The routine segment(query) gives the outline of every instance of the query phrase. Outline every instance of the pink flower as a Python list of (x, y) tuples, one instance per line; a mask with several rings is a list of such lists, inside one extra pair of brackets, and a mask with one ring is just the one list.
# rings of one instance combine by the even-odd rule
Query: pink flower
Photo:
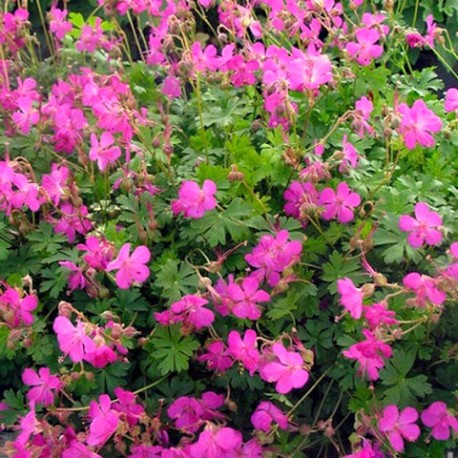
[(21, 132), (26, 135), (29, 134), (32, 126), (38, 123), (40, 117), (39, 112), (36, 108), (33, 107), (33, 100), (29, 97), (24, 96), (17, 99), (16, 103), (19, 110), (14, 113), (12, 117), (14, 122)]
[(372, 445), (367, 439), (363, 438), (362, 442), (362, 447), (355, 452), (349, 455), (346, 455), (342, 458), (385, 458), (385, 455), (379, 449), (378, 444)]
[(237, 283), (230, 283), (227, 289), (227, 295), (230, 300), (233, 301), (229, 308), (232, 313), (237, 317), (242, 319), (247, 318), (253, 320), (259, 319), (261, 315), (261, 311), (258, 305), (261, 302), (267, 302), (270, 300), (270, 296), (265, 290), (259, 289), (259, 281), (252, 276), (244, 278), (240, 287)]
[(205, 212), (212, 210), (216, 207), (217, 202), (214, 196), (217, 190), (214, 182), (210, 180), (205, 180), (201, 191), (197, 182), (189, 181), (183, 182), (178, 193), (178, 200), (172, 201), (172, 212), (175, 214), (183, 213), (184, 218), (191, 218), (198, 219), (204, 216)]
[(387, 309), (387, 305), (384, 301), (379, 303), (375, 303), (370, 306), (363, 306), (364, 312), (364, 317), (368, 324), (371, 329), (374, 330), (383, 324), (389, 326), (393, 324), (397, 324), (398, 320), (395, 318), (396, 314), (394, 311)]
[(38, 305), (38, 297), (33, 294), (23, 296), (19, 294), (18, 290), (7, 285), (5, 291), (0, 297), (0, 311), (4, 313), (4, 319), (9, 326), (16, 327), (23, 325), (28, 326), (32, 325), (34, 321), (34, 317), (31, 312), (35, 310)]
[(59, 206), (58, 205), (63, 195), (65, 195), (67, 187), (67, 182), (70, 174), (70, 170), (64, 166), (60, 166), (54, 163), (52, 166), (50, 174), (46, 174), (42, 176), (42, 182), (41, 186), (46, 192), (49, 199), (55, 206)]
[(114, 250), (112, 244), (106, 240), (102, 238), (98, 238), (95, 236), (88, 236), (85, 244), (77, 244), (77, 249), (88, 252), (83, 256), (83, 259), (88, 265), (94, 269), (99, 270), (105, 270), (109, 263), (112, 259)]
[(379, 378), (379, 370), (384, 367), (384, 358), (390, 358), (392, 355), (392, 350), (389, 345), (378, 340), (372, 332), (367, 330), (362, 330), (363, 333), (367, 340), (352, 345), (349, 349), (342, 352), (346, 358), (359, 361), (358, 374), (363, 378), (367, 377), (369, 380), (374, 381)]
[(208, 369), (217, 371), (218, 372), (224, 372), (228, 369), (233, 365), (233, 360), (223, 342), (218, 340), (210, 343), (206, 348), (207, 352), (197, 358), (198, 361), (202, 362), (206, 362)]
[(393, 405), (390, 405), (384, 408), (382, 415), (378, 423), (379, 430), (387, 435), (390, 443), (394, 450), (400, 453), (404, 451), (404, 439), (410, 442), (416, 441), (420, 435), (420, 429), (417, 424), (415, 424), (418, 418), (418, 413), (416, 409), (412, 407), (407, 407), (400, 412), (399, 411), (397, 406)]
[(251, 417), (251, 421), (253, 425), (256, 429), (261, 430), (265, 432), (269, 431), (274, 421), (277, 425), (278, 423), (279, 428), (285, 430), (288, 428), (288, 417), (277, 407), (272, 403), (268, 401), (264, 401), (259, 404), (254, 412)]
[(50, 18), (49, 23), (50, 32), (53, 33), (58, 40), (63, 40), (64, 37), (71, 31), (73, 27), (70, 22), (65, 20), (67, 16), (68, 12), (67, 10), (61, 10), (53, 6), (48, 14)]
[(72, 361), (76, 363), (82, 361), (85, 355), (85, 353), (90, 352), (95, 350), (95, 342), (87, 336), (84, 324), (79, 320), (78, 320), (75, 328), (67, 318), (59, 315), (54, 322), (53, 329), (56, 334), (61, 351), (69, 356)]
[(411, 108), (405, 103), (399, 105), (398, 110), (402, 116), (399, 131), (402, 136), (403, 136), (405, 144), (408, 149), (414, 149), (417, 143), (425, 147), (432, 147), (435, 143), (432, 133), (440, 131), (442, 127), (442, 123), (440, 118), (433, 111), (428, 108), (423, 100), (420, 99), (415, 102)]
[(421, 308), (424, 308), (428, 302), (438, 306), (442, 305), (446, 298), (446, 294), (436, 287), (436, 281), (432, 278), (428, 276), (422, 275), (416, 272), (413, 272), (406, 275), (403, 279), (403, 283), (405, 287), (411, 290), (415, 293), (416, 297), (414, 301), (415, 305)]
[(242, 446), (242, 435), (240, 432), (228, 427), (220, 427), (210, 423), (208, 423), (203, 431), (199, 436), (198, 441), (192, 445), (189, 450), (191, 458), (216, 458), (236, 456), (235, 452)]
[(451, 88), (446, 92), (444, 105), (445, 111), (450, 112), (455, 111), (458, 115), (458, 89), (454, 88)]
[(243, 341), (238, 331), (231, 331), (228, 336), (228, 346), (229, 352), (233, 358), (241, 362), (249, 372), (252, 377), (254, 373), (257, 370), (260, 356), (257, 347), (257, 336), (254, 330), (249, 329), (245, 331)]
[(343, 159), (339, 167), (339, 172), (343, 173), (347, 173), (350, 168), (355, 169), (358, 163), (359, 157), (358, 153), (355, 147), (351, 143), (347, 141), (348, 136), (345, 134), (342, 141), (342, 149)]
[(304, 362), (302, 357), (299, 353), (287, 350), (282, 343), (277, 342), (272, 347), (272, 351), (278, 360), (273, 362), (268, 362), (260, 368), (260, 373), (261, 377), (268, 382), (276, 382), (276, 389), (278, 393), (283, 394), (289, 393), (294, 388), (300, 388), (306, 384), (309, 378), (309, 374), (304, 368)]
[(357, 193), (351, 191), (347, 183), (341, 182), (338, 186), (336, 192), (331, 188), (326, 188), (320, 192), (319, 204), (325, 208), (322, 214), (323, 219), (330, 220), (335, 218), (340, 222), (344, 224), (353, 220), (354, 216), (354, 208), (360, 205), (361, 199)]
[(401, 215), (399, 219), (399, 226), (402, 231), (410, 233), (407, 239), (408, 243), (413, 247), (416, 248), (422, 247), (425, 243), (429, 245), (437, 245), (441, 243), (442, 239), (442, 235), (440, 228), (442, 225), (442, 220), (439, 214), (429, 209), (427, 204), (423, 202), (420, 202), (415, 205), (415, 218), (408, 215)]
[(50, 374), (50, 368), (44, 367), (39, 369), (38, 375), (35, 370), (28, 368), (25, 369), (22, 375), (22, 380), (25, 385), (33, 386), (27, 393), (27, 399), (41, 405), (48, 406), (53, 404), (55, 393), (61, 389), (62, 385), (58, 376)]
[(383, 47), (375, 43), (380, 39), (380, 35), (376, 29), (372, 28), (362, 28), (357, 30), (355, 34), (357, 42), (349, 42), (346, 47), (347, 52), (361, 65), (365, 66), (369, 65), (373, 60), (381, 56), (383, 52)]
[(363, 301), (364, 295), (361, 288), (356, 288), (353, 283), (351, 279), (347, 278), (337, 280), (337, 290), (341, 296), (340, 301), (343, 306), (349, 311), (352, 318), (358, 319), (361, 317), (363, 308)]
[(171, 99), (176, 98), (181, 96), (181, 89), (180, 82), (176, 77), (172, 76), (167, 76), (164, 80), (162, 87), (162, 93)]
[(318, 207), (318, 201), (319, 195), (313, 183), (309, 182), (303, 183), (299, 181), (293, 181), (284, 193), (283, 197), (285, 201), (284, 210), (286, 214), (302, 221), (304, 225), (308, 223), (309, 215), (313, 215), (316, 211)]
[(95, 401), (90, 402), (88, 417), (92, 420), (89, 429), (89, 434), (87, 438), (87, 444), (91, 446), (101, 446), (115, 433), (119, 425), (119, 413), (111, 408), (111, 401), (108, 395), (103, 394), (99, 396), (99, 404)]
[(262, 281), (267, 278), (268, 285), (272, 287), (277, 285), (281, 279), (280, 273), (299, 261), (302, 250), (302, 244), (298, 241), (288, 241), (289, 233), (287, 230), (281, 230), (275, 236), (267, 235), (262, 236), (258, 244), (252, 251), (244, 257), (248, 264), (258, 269), (252, 275)]
[(54, 228), (55, 232), (65, 234), (70, 242), (74, 242), (77, 233), (85, 235), (92, 227), (92, 223), (85, 217), (88, 215), (88, 210), (86, 206), (82, 205), (79, 207), (75, 207), (69, 202), (62, 204), (60, 208), (61, 216), (60, 220), (54, 221)]
[(108, 272), (118, 269), (116, 276), (116, 283), (120, 289), (127, 289), (134, 283), (143, 283), (148, 278), (150, 271), (146, 264), (150, 261), (151, 255), (149, 249), (145, 246), (140, 246), (135, 249), (131, 255), (129, 256), (131, 244), (126, 242), (119, 251), (118, 257), (107, 265), (106, 270)]
[(421, 419), (424, 424), (432, 429), (432, 436), (437, 440), (442, 440), (447, 441), (450, 437), (450, 429), (458, 433), (458, 419), (448, 411), (445, 402), (437, 401), (432, 403), (429, 407), (422, 412)]
[(140, 418), (146, 413), (143, 407), (135, 402), (136, 395), (129, 391), (123, 389), (119, 387), (114, 388), (114, 393), (117, 398), (119, 402), (113, 404), (113, 409), (120, 413), (121, 418), (125, 418), (129, 426), (134, 426), (139, 423)]
[(373, 127), (367, 122), (373, 110), (373, 105), (371, 101), (366, 97), (361, 97), (355, 104), (355, 109), (353, 113), (353, 118), (352, 127), (356, 130), (359, 137), (362, 138), (364, 137), (366, 133), (373, 135), (374, 131)]
[(86, 285), (86, 280), (82, 272), (81, 268), (77, 266), (77, 265), (70, 261), (59, 261), (59, 265), (70, 271), (68, 278), (68, 285), (70, 289), (70, 293), (76, 289), (84, 289)]
[(167, 410), (167, 415), (173, 420), (175, 420), (175, 427), (192, 433), (196, 432), (200, 427), (202, 423), (201, 417), (202, 417), (204, 410), (204, 406), (196, 399), (191, 397), (183, 396), (177, 399), (171, 404)]
[(203, 306), (209, 303), (208, 301), (197, 295), (185, 295), (181, 300), (172, 304), (170, 308), (171, 312), (178, 316), (182, 315), (185, 316), (185, 321), (192, 326), (195, 330), (199, 330), (203, 328), (208, 327), (214, 322), (215, 317), (213, 312)]
[(117, 146), (112, 146), (115, 141), (113, 135), (109, 132), (103, 132), (100, 138), (100, 143), (95, 134), (91, 134), (91, 148), (89, 152), (89, 158), (93, 161), (97, 161), (98, 166), (101, 171), (104, 171), (107, 167), (115, 162), (121, 155), (121, 149)]

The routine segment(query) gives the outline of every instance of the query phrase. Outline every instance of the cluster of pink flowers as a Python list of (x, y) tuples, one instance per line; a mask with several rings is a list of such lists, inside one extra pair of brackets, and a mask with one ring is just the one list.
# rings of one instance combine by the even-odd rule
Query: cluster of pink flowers
[(57, 316), (54, 322), (53, 329), (56, 334), (60, 349), (67, 356), (75, 363), (85, 360), (97, 368), (102, 368), (116, 361), (122, 360), (128, 351), (121, 342), (121, 338), (125, 336), (128, 337), (134, 335), (135, 331), (129, 328), (124, 327), (111, 321), (107, 323), (105, 327), (101, 327), (88, 322), (77, 319), (75, 326), (66, 316)]
[(221, 341), (213, 341), (207, 347), (207, 352), (197, 358), (200, 362), (206, 362), (209, 369), (223, 372), (230, 368), (236, 360), (253, 376), (257, 370), (261, 378), (270, 383), (276, 383), (275, 388), (278, 393), (285, 394), (296, 388), (300, 388), (306, 384), (309, 378), (309, 373), (302, 354), (290, 348), (286, 348), (281, 342), (276, 342), (269, 346), (263, 347), (261, 353), (258, 349), (257, 336), (255, 330), (246, 330), (243, 339), (238, 331), (230, 331), (228, 338), (228, 347)]
[(174, 303), (170, 306), (170, 309), (163, 312), (153, 314), (158, 322), (163, 325), (168, 325), (180, 322), (182, 323), (184, 329), (190, 332), (193, 330), (197, 331), (210, 326), (214, 322), (215, 317), (213, 312), (204, 306), (209, 302), (198, 295), (185, 295), (181, 300)]
[(245, 257), (246, 262), (251, 266), (255, 268), (252, 275), (260, 281), (267, 281), (268, 285), (272, 287), (276, 286), (280, 282), (282, 273), (299, 261), (302, 250), (302, 244), (298, 241), (289, 241), (289, 234), (287, 230), (280, 230), (275, 236), (267, 235), (262, 236), (257, 246), (248, 254)]
[(31, 326), (34, 322), (34, 317), (32, 313), (38, 306), (38, 298), (34, 291), (26, 295), (25, 291), (19, 288), (15, 288), (3, 282), (2, 283), (3, 290), (0, 294), (0, 316), (3, 322), (10, 328), (16, 328), (26, 326)]
[(206, 212), (215, 209), (217, 202), (214, 196), (217, 190), (215, 183), (211, 180), (205, 180), (205, 181), (201, 190), (198, 184), (192, 181), (187, 181), (183, 182), (179, 190), (178, 199), (172, 202), (172, 211), (175, 215), (182, 213), (185, 218), (191, 218), (198, 219), (204, 216)]
[[(345, 182), (339, 183), (336, 190), (329, 188), (325, 188), (319, 193), (311, 182), (302, 183), (295, 181), (290, 186), (284, 193), (284, 197), (287, 203), (284, 208), (286, 214), (293, 216), (305, 224), (307, 224), (308, 219), (315, 214), (321, 214), (322, 219), (329, 220), (335, 219), (343, 224), (350, 222), (354, 219), (354, 209), (361, 204), (361, 198), (357, 193), (353, 192)], [(347, 164), (351, 162), (347, 159)]]

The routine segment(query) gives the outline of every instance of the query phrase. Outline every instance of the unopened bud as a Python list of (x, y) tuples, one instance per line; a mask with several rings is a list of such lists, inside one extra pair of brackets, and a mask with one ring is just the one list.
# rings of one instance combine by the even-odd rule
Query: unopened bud
[(387, 285), (388, 284), (388, 280), (387, 279), (383, 274), (379, 273), (377, 273), (374, 277), (374, 282), (375, 286), (383, 287)]
[(73, 310), (73, 308), (71, 304), (65, 301), (61, 301), (58, 305), (58, 311), (59, 315), (68, 318), (70, 318)]
[(371, 284), (367, 283), (369, 284), (364, 284), (361, 289), (364, 297), (366, 297), (364, 298), (370, 297), (374, 294), (375, 288), (373, 284)]

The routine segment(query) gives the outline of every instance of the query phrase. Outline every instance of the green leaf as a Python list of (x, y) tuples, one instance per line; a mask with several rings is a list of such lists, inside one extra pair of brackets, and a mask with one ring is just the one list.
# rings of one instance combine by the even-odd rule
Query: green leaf
[(39, 228), (35, 231), (31, 232), (27, 237), (29, 241), (33, 242), (33, 250), (37, 252), (37, 253), (49, 255), (56, 254), (62, 244), (68, 240), (64, 234), (55, 233), (51, 224), (43, 222), (40, 222)]
[(348, 260), (345, 255), (337, 251), (333, 251), (328, 262), (323, 265), (323, 272), (322, 279), (331, 284), (329, 286), (329, 291), (333, 294), (337, 293), (336, 285), (336, 281), (341, 278), (347, 277), (357, 282), (361, 276), (359, 263), (354, 260)]
[(239, 198), (235, 198), (223, 212), (217, 212), (215, 211), (207, 213), (204, 217), (197, 220), (193, 220), (189, 226), (183, 228), (181, 232), (182, 238), (188, 240), (199, 240), (204, 239), (212, 249), (218, 245), (225, 245), (229, 236), (235, 242), (240, 242), (249, 238), (249, 229), (246, 221), (249, 216), (252, 216), (254, 211), (251, 205)]
[(404, 406), (417, 402), (417, 397), (421, 398), (432, 392), (432, 388), (426, 376), (422, 374), (411, 377), (407, 377), (414, 364), (416, 357), (416, 351), (405, 352), (401, 350), (395, 350), (392, 359), (387, 363), (385, 368), (380, 373), (381, 383), (388, 387), (384, 393), (384, 402), (389, 403), (398, 404)]
[(158, 368), (163, 376), (171, 372), (180, 372), (189, 369), (189, 360), (193, 353), (200, 346), (198, 341), (189, 336), (183, 336), (181, 332), (181, 327), (179, 326), (161, 327), (156, 328), (152, 338), (146, 347), (150, 354), (151, 358), (159, 361)]
[(156, 277), (153, 281), (154, 286), (162, 289), (162, 294), (167, 299), (167, 303), (169, 304), (180, 299), (182, 295), (191, 293), (195, 288), (198, 282), (198, 278), (193, 269), (186, 263), (180, 262), (169, 258), (163, 265), (159, 266), (160, 270), (156, 273)]

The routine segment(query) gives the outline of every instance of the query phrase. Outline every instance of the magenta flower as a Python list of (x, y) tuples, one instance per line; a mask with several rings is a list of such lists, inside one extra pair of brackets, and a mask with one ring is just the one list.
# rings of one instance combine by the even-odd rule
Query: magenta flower
[(171, 419), (175, 421), (175, 427), (192, 433), (196, 432), (200, 427), (202, 423), (201, 419), (204, 412), (204, 408), (201, 402), (195, 398), (184, 396), (177, 398), (167, 409), (167, 414)]
[(337, 291), (341, 296), (340, 301), (343, 306), (349, 311), (352, 318), (358, 319), (361, 317), (363, 308), (363, 300), (364, 296), (361, 288), (356, 288), (350, 278), (344, 278), (337, 280)]
[(97, 161), (98, 166), (101, 171), (104, 171), (107, 167), (115, 162), (121, 155), (121, 149), (117, 146), (112, 146), (115, 140), (113, 136), (110, 132), (103, 132), (100, 138), (100, 141), (98, 140), (96, 135), (94, 134), (91, 135), (91, 148), (89, 152), (89, 158), (93, 161)]
[(435, 280), (428, 276), (422, 275), (416, 272), (413, 272), (406, 275), (403, 279), (403, 283), (405, 287), (411, 290), (415, 293), (416, 297), (414, 301), (415, 305), (421, 308), (424, 308), (428, 302), (438, 306), (442, 305), (446, 298), (446, 294), (437, 288)]
[(220, 427), (210, 423), (208, 423), (205, 428), (200, 434), (197, 442), (192, 445), (189, 450), (191, 458), (216, 458), (236, 456), (236, 450), (240, 449), (242, 442), (242, 435), (240, 432), (228, 427)]
[(146, 264), (150, 261), (151, 255), (149, 249), (145, 246), (136, 247), (131, 256), (130, 254), (129, 256), (131, 244), (126, 242), (119, 251), (118, 257), (107, 265), (106, 271), (119, 270), (116, 274), (116, 283), (120, 289), (127, 289), (134, 283), (143, 283), (148, 278), (150, 271)]
[(27, 399), (32, 402), (46, 406), (53, 405), (55, 393), (61, 389), (62, 385), (58, 376), (50, 374), (50, 368), (44, 367), (39, 369), (38, 375), (35, 370), (28, 368), (25, 369), (22, 375), (22, 380), (25, 385), (33, 386), (27, 393)]
[(208, 369), (213, 370), (219, 372), (224, 372), (228, 369), (233, 365), (233, 360), (228, 351), (226, 347), (222, 341), (217, 340), (210, 343), (206, 348), (207, 352), (202, 355), (198, 356), (197, 360), (200, 362), (206, 362)]
[(442, 123), (440, 118), (433, 111), (428, 108), (423, 100), (420, 99), (415, 102), (411, 108), (405, 103), (399, 105), (398, 110), (402, 116), (399, 131), (404, 139), (405, 144), (408, 149), (414, 149), (417, 143), (425, 147), (432, 147), (435, 143), (432, 133), (440, 131), (442, 127)]
[(379, 370), (384, 367), (384, 358), (390, 358), (392, 355), (392, 350), (389, 345), (378, 340), (372, 332), (368, 330), (362, 330), (363, 333), (367, 340), (362, 341), (351, 346), (349, 349), (342, 352), (345, 357), (349, 359), (358, 361), (359, 364), (358, 373), (362, 378), (366, 377), (373, 382), (379, 378)]
[(87, 352), (91, 352), (95, 350), (95, 342), (87, 336), (84, 323), (79, 320), (77, 322), (76, 327), (74, 327), (67, 317), (59, 316), (54, 321), (53, 329), (56, 334), (61, 351), (69, 356), (72, 361), (76, 363), (83, 360)]
[(364, 317), (367, 323), (372, 330), (374, 330), (383, 324), (389, 326), (393, 324), (397, 324), (396, 314), (393, 310), (388, 310), (386, 302), (381, 302), (379, 303), (375, 303), (370, 306), (363, 306), (364, 312)]
[(353, 57), (361, 66), (367, 66), (375, 59), (381, 56), (383, 52), (383, 47), (375, 43), (380, 39), (380, 34), (375, 28), (362, 28), (357, 30), (355, 34), (357, 42), (349, 42), (346, 47), (346, 49), (352, 58)]
[(68, 21), (65, 20), (67, 16), (68, 12), (67, 10), (61, 10), (53, 6), (48, 14), (49, 14), (49, 27), (50, 31), (58, 40), (62, 40), (73, 28), (72, 24)]
[(368, 98), (364, 96), (357, 100), (355, 104), (355, 109), (353, 113), (353, 118), (352, 127), (356, 130), (359, 137), (363, 139), (366, 133), (373, 135), (374, 131), (373, 127), (367, 122), (373, 110), (373, 106), (372, 102)]
[(264, 401), (259, 404), (254, 412), (251, 417), (251, 422), (256, 429), (267, 432), (271, 429), (272, 423), (276, 423), (280, 429), (286, 430), (288, 427), (288, 417), (277, 407), (271, 402), (267, 401)]
[(384, 408), (382, 415), (378, 423), (379, 430), (387, 435), (390, 443), (394, 450), (400, 453), (404, 451), (404, 439), (410, 442), (416, 441), (420, 435), (420, 429), (416, 422), (418, 418), (418, 413), (416, 409), (412, 407), (407, 407), (400, 412), (399, 411), (397, 406), (393, 405), (390, 405)]
[(445, 111), (450, 112), (455, 111), (458, 115), (458, 89), (454, 88), (451, 88), (446, 92), (444, 104)]
[(33, 125), (38, 124), (40, 117), (39, 111), (33, 107), (33, 99), (27, 96), (23, 96), (18, 98), (16, 102), (17, 104), (18, 110), (13, 114), (12, 118), (14, 122), (18, 128), (23, 134), (28, 135)]
[(361, 199), (357, 193), (351, 191), (347, 183), (341, 182), (338, 186), (336, 192), (331, 188), (325, 188), (320, 194), (319, 202), (322, 207), (323, 205), (324, 210), (322, 214), (323, 219), (327, 220), (336, 219), (340, 222), (345, 224), (353, 220), (354, 216), (354, 208), (360, 205)]
[(401, 215), (399, 219), (399, 226), (402, 231), (410, 233), (407, 239), (408, 243), (414, 248), (422, 247), (425, 243), (429, 245), (437, 245), (441, 243), (442, 239), (442, 234), (440, 230), (442, 223), (442, 219), (439, 214), (429, 209), (427, 204), (423, 202), (420, 202), (415, 205), (415, 218), (408, 215)]
[(24, 295), (22, 298), (17, 289), (8, 286), (10, 285), (5, 285), (6, 288), (4, 293), (0, 297), (0, 311), (5, 313), (3, 318), (9, 326), (16, 327), (23, 325), (28, 326), (32, 325), (34, 321), (34, 317), (31, 313), (38, 307), (38, 298), (35, 294)]
[(112, 259), (114, 251), (112, 244), (106, 240), (102, 238), (98, 238), (95, 236), (88, 236), (85, 244), (79, 244), (75, 247), (82, 251), (86, 251), (86, 253), (83, 257), (83, 259), (88, 265), (94, 269), (99, 270), (105, 270), (109, 263)]
[(70, 292), (74, 291), (76, 289), (84, 289), (86, 285), (86, 280), (83, 274), (82, 269), (72, 262), (70, 261), (60, 261), (59, 264), (62, 267), (70, 271), (68, 278), (68, 284)]
[(120, 413), (121, 418), (126, 420), (129, 426), (134, 426), (139, 423), (140, 418), (146, 413), (143, 407), (135, 402), (136, 398), (135, 394), (129, 391), (125, 390), (120, 387), (117, 387), (114, 389), (114, 393), (118, 400), (118, 402), (113, 404), (113, 409)]
[(119, 413), (112, 409), (111, 405), (111, 401), (108, 395), (104, 394), (99, 396), (99, 404), (95, 401), (90, 402), (88, 417), (92, 420), (89, 429), (89, 434), (87, 438), (87, 444), (91, 446), (101, 446), (115, 433), (119, 425)]
[(199, 330), (203, 328), (208, 327), (214, 322), (215, 318), (214, 313), (210, 310), (204, 307), (209, 302), (198, 295), (185, 295), (181, 300), (172, 304), (170, 308), (171, 312), (184, 320), (187, 324), (192, 326), (195, 330)]
[(318, 202), (319, 194), (312, 182), (308, 182), (304, 183), (299, 181), (293, 181), (284, 193), (283, 197), (286, 202), (284, 206), (284, 210), (286, 214), (300, 220), (304, 225), (308, 223), (308, 216), (314, 214), (318, 207)]
[(262, 281), (267, 278), (268, 285), (272, 287), (277, 285), (281, 279), (280, 273), (299, 261), (302, 250), (302, 244), (298, 241), (288, 241), (289, 233), (287, 230), (281, 230), (275, 236), (267, 235), (262, 236), (258, 244), (252, 251), (244, 257), (248, 264), (258, 269), (252, 275)]
[(254, 330), (249, 329), (245, 331), (243, 341), (239, 332), (234, 330), (229, 333), (228, 338), (228, 349), (231, 356), (242, 363), (244, 367), (248, 370), (252, 377), (258, 367), (260, 356), (257, 347), (257, 336)]
[(282, 343), (277, 342), (272, 347), (273, 354), (278, 361), (268, 362), (260, 368), (260, 373), (261, 377), (268, 382), (276, 382), (276, 389), (279, 394), (287, 394), (294, 388), (300, 388), (306, 384), (309, 378), (309, 374), (304, 368), (304, 361), (302, 357), (299, 353), (287, 350)]
[(232, 302), (229, 307), (230, 311), (237, 317), (243, 319), (245, 318), (253, 320), (259, 319), (261, 315), (261, 311), (258, 305), (261, 302), (267, 302), (270, 300), (270, 296), (265, 290), (259, 289), (259, 281), (253, 276), (249, 276), (244, 278), (241, 286), (233, 282), (228, 285), (227, 290), (227, 296)]
[(447, 441), (450, 437), (451, 429), (456, 432), (458, 432), (458, 421), (455, 415), (453, 415), (448, 411), (445, 403), (440, 401), (434, 402), (426, 409), (421, 413), (421, 419), (425, 426), (432, 428), (432, 436), (437, 440), (442, 440)]
[(339, 172), (343, 173), (347, 173), (349, 169), (355, 169), (358, 163), (359, 157), (358, 153), (355, 147), (351, 143), (347, 141), (348, 136), (345, 134), (342, 141), (342, 149), (343, 159), (339, 167)]
[(198, 219), (204, 216), (205, 212), (212, 210), (216, 207), (217, 202), (214, 196), (217, 190), (215, 183), (210, 180), (205, 180), (202, 189), (200, 189), (198, 183), (191, 181), (187, 181), (183, 182), (178, 193), (178, 200), (172, 201), (172, 211), (175, 215), (182, 213), (185, 218), (191, 218)]

